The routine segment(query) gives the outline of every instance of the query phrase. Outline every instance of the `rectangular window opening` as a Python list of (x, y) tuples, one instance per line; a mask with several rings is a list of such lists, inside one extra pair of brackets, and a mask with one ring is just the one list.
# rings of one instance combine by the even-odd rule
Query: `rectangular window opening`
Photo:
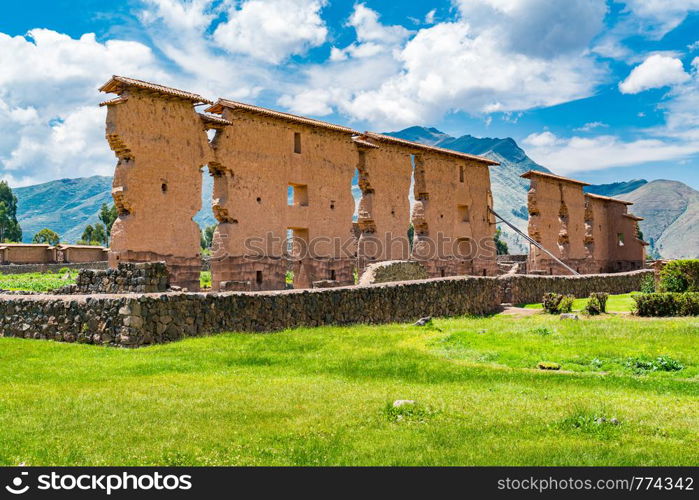
[(329, 277), (330, 280), (335, 281), (336, 279), (336, 271), (334, 270), (330, 270)]
[(263, 272), (259, 270), (257, 271), (256, 272), (256, 282), (257, 284), (261, 284), (263, 281)]
[(625, 241), (625, 237), (624, 233), (618, 233), (617, 236), (618, 246), (624, 246)]
[(460, 165), (459, 168), (459, 181), (462, 183), (464, 183), (465, 175), (465, 170), (463, 165)]
[(294, 153), (300, 154), (301, 152), (301, 135), (299, 132), (295, 132), (294, 135)]
[(459, 220), (462, 222), (468, 222), (470, 221), (469, 208), (467, 205), (458, 205), (458, 208), (457, 206)]
[(308, 206), (308, 189), (307, 185), (296, 184), (294, 183), (289, 183), (287, 191), (287, 201), (289, 206)]

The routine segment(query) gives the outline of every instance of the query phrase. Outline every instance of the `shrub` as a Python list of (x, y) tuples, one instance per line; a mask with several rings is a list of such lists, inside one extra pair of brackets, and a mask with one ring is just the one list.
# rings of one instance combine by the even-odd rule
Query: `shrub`
[(590, 315), (598, 315), (606, 312), (606, 306), (609, 295), (607, 293), (597, 292), (593, 292), (590, 296), (587, 304), (585, 308), (585, 312)]
[(573, 302), (575, 300), (573, 296), (566, 296), (554, 293), (548, 293), (543, 296), (542, 300), (543, 308), (547, 313), (552, 314), (568, 313), (572, 311)]
[(664, 292), (674, 292), (678, 293), (685, 292), (699, 292), (699, 259), (693, 259), (691, 260), (678, 260), (669, 262), (660, 272), (659, 291)]
[(660, 356), (654, 359), (644, 358), (631, 358), (627, 360), (626, 365), (627, 367), (632, 369), (635, 373), (640, 374), (648, 372), (663, 371), (669, 372), (682, 370), (685, 367), (679, 361), (675, 360), (668, 356)]
[(643, 293), (652, 293), (656, 292), (656, 288), (655, 275), (653, 274), (647, 274), (643, 279), (641, 285), (640, 291)]
[(567, 296), (563, 296), (560, 302), (558, 310), (559, 313), (571, 313), (575, 299), (575, 297), (570, 295), (565, 295)]
[(640, 294), (633, 297), (636, 303), (635, 312), (638, 316), (651, 317), (686, 316), (699, 316), (699, 293), (653, 293), (651, 294)]

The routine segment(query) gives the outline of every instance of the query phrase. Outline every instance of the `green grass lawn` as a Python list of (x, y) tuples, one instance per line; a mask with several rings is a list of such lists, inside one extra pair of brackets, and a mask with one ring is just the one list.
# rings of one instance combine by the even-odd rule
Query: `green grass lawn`
[[(330, 327), (265, 334), (227, 334), (132, 350), (0, 337), (0, 465), (212, 465), (216, 464), (279, 465), (697, 465), (699, 443), (699, 318), (653, 320), (611, 316), (567, 322), (545, 314), (528, 317), (463, 318), (435, 320), (433, 328), (404, 325)], [(560, 363), (561, 371), (536, 370), (540, 361)], [(394, 409), (391, 402), (400, 399), (416, 400), (416, 405)]]
[[(635, 302), (632, 297), (640, 292), (634, 292), (634, 293), (615, 295), (610, 295), (607, 304), (607, 312), (632, 312), (635, 306)], [(573, 311), (578, 312), (583, 311), (589, 299), (587, 298), (580, 299), (576, 299), (573, 305)], [(543, 309), (541, 302), (536, 304), (529, 304), (522, 306), (529, 309)]]
[[(0, 289), (4, 290), (45, 292), (74, 283), (79, 271), (77, 270), (65, 268), (56, 273), (42, 273), (0, 274)], [(64, 279), (65, 274), (69, 274), (70, 278)]]

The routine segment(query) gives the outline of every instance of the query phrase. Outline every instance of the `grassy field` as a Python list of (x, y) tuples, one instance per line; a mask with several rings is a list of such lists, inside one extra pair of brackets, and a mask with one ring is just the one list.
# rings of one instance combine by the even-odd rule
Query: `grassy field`
[[(42, 273), (0, 274), (0, 289), (16, 291), (19, 290), (26, 291), (45, 292), (74, 283), (79, 271), (66, 268), (56, 273)], [(64, 279), (67, 275), (71, 277)]]
[[(633, 293), (618, 295), (610, 295), (607, 304), (607, 312), (632, 312), (636, 304), (632, 297), (639, 292), (635, 292)], [(587, 298), (580, 299), (575, 299), (573, 306), (573, 311), (578, 312), (583, 311), (589, 299)], [(524, 305), (525, 308), (530, 309), (543, 309), (541, 302), (536, 304), (530, 304)]]
[[(200, 465), (223, 464), (270, 465), (488, 465), (697, 465), (699, 445), (699, 318), (652, 320), (609, 316), (570, 322), (542, 314), (529, 317), (462, 318), (435, 320), (433, 326), (390, 325), (302, 329), (271, 334), (228, 334), (133, 350), (0, 338), (0, 465)], [(541, 361), (560, 363), (561, 371), (536, 370)], [(416, 400), (416, 404), (393, 409), (392, 403), (399, 399)]]

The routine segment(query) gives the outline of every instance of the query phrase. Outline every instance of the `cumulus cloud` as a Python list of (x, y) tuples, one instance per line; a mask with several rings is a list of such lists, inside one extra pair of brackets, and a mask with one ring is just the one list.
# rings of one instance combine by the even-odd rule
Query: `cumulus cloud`
[(327, 35), (327, 29), (320, 15), (320, 10), (325, 5), (325, 0), (246, 0), (239, 6), (232, 5), (227, 12), (227, 21), (217, 25), (213, 38), (217, 44), (229, 52), (245, 54), (264, 61), (275, 64), (294, 54), (302, 54), (308, 49), (323, 44)]
[(35, 29), (22, 36), (13, 37), (0, 33), (0, 127), (3, 131), (0, 140), (0, 164), (3, 174), (14, 186), (62, 177), (108, 173), (114, 164), (113, 155), (104, 140), (104, 111), (95, 105), (102, 99), (96, 89), (114, 73), (128, 74), (140, 78), (162, 81), (169, 80), (167, 73), (161, 70), (151, 49), (143, 44), (127, 41), (111, 40), (104, 43), (98, 42), (93, 34), (86, 34), (76, 39), (47, 29)]
[[(334, 109), (355, 119), (367, 121), (381, 127), (407, 125), (436, 119), (453, 110), (463, 110), (474, 114), (518, 111), (540, 106), (548, 106), (589, 96), (604, 77), (604, 68), (597, 65), (586, 49), (592, 36), (602, 27), (606, 6), (603, 0), (568, 2), (554, 6), (552, 0), (477, 0), (458, 2), (461, 18), (453, 22), (443, 22), (420, 30), (411, 38), (401, 43), (407, 32), (402, 28), (382, 26), (376, 13), (362, 4), (357, 5), (350, 22), (357, 26), (358, 41), (345, 49), (332, 51), (329, 64), (308, 73), (309, 78), (301, 91), (283, 97), (279, 102), (301, 113), (308, 109), (309, 100), (294, 95), (307, 97), (313, 88), (321, 91), (324, 111)], [(342, 78), (326, 78), (325, 73), (343, 71), (339, 64), (361, 58), (381, 59), (384, 70), (375, 75), (358, 68), (367, 77), (362, 86), (346, 85)], [(381, 48), (371, 47), (379, 41), (383, 44)], [(531, 32), (545, 33), (533, 38)]]
[(475, 32), (496, 31), (499, 38), (504, 41), (507, 50), (536, 57), (554, 57), (562, 53), (575, 52), (585, 49), (593, 38), (602, 30), (607, 7), (605, 0), (570, 0), (563, 2), (556, 0), (458, 0), (456, 2), (465, 22), (469, 23)]
[(649, 89), (660, 88), (683, 83), (690, 79), (690, 75), (685, 72), (681, 60), (671, 57), (655, 54), (646, 59), (644, 62), (634, 68), (626, 79), (619, 84), (619, 90), (625, 94), (635, 94)]

